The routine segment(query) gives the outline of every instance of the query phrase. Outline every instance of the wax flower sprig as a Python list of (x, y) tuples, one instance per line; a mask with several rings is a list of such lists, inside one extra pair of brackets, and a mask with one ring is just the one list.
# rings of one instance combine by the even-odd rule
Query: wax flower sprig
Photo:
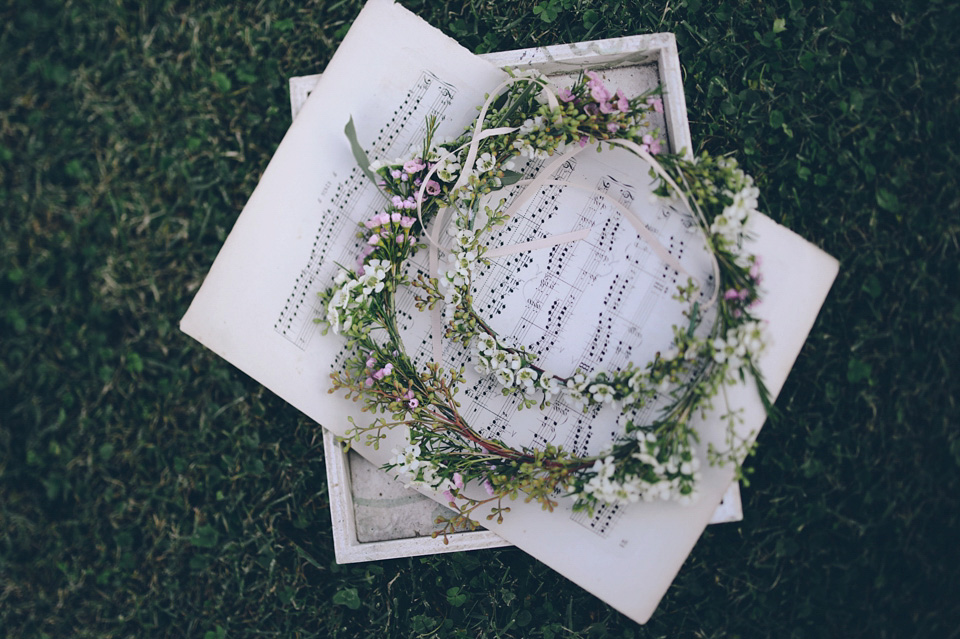
[[(657, 130), (651, 129), (646, 116), (664, 108), (655, 92), (628, 98), (620, 91), (610, 91), (597, 73), (588, 70), (572, 85), (551, 95), (542, 76), (521, 76), (488, 101), (481, 121), (450, 142), (435, 141), (436, 121), (428, 121), (424, 143), (406, 157), (369, 166), (388, 203), (359, 227), (362, 248), (353, 269), (342, 268), (330, 288), (320, 294), (325, 316), (317, 320), (347, 339), (351, 354), (341, 370), (333, 372), (333, 391), (342, 390), (375, 416), (369, 424), (355, 424), (348, 437), (377, 447), (388, 429), (401, 427), (406, 439), (387, 467), (408, 480), (444, 492), (458, 515), (447, 522), (447, 532), (464, 524), (477, 508), (486, 507), (497, 521), (509, 510), (503, 499), (521, 496), (551, 511), (559, 493), (576, 497), (574, 508), (591, 511), (598, 505), (658, 499), (694, 500), (700, 476), (692, 418), (711, 409), (714, 396), (746, 375), (754, 377), (766, 406), (770, 402), (755, 362), (764, 345), (763, 326), (751, 313), (759, 299), (760, 261), (743, 250), (746, 225), (758, 202), (753, 182), (731, 160), (706, 156), (693, 160), (663, 153)], [(620, 144), (660, 167), (658, 196), (679, 198), (694, 212), (717, 264), (716, 321), (703, 329), (703, 295), (692, 281), (678, 287), (676, 297), (687, 304), (685, 323), (673, 327), (673, 340), (650, 362), (613, 371), (552, 373), (537, 363), (537, 355), (498, 335), (473, 306), (474, 270), (487, 262), (484, 237), (505, 222), (505, 197), (490, 205), (490, 194), (518, 181), (517, 158), (545, 158), (590, 144)], [(513, 449), (498, 439), (481, 436), (460, 414), (456, 394), (464, 381), (463, 370), (443, 370), (436, 362), (419, 369), (405, 349), (397, 324), (395, 296), (400, 286), (418, 287), (418, 307), (446, 309), (445, 336), (471, 346), (472, 364), (481, 375), (493, 375), (506, 394), (517, 393), (526, 409), (543, 408), (561, 392), (565, 400), (592, 412), (605, 405), (618, 405), (626, 416), (624, 431), (599, 455), (582, 457), (556, 446)], [(427, 225), (446, 207), (453, 211), (445, 270), (410, 280), (404, 275), (403, 264), (423, 243)], [(710, 452), (711, 462), (739, 464), (747, 442), (736, 435), (737, 414), (727, 413), (728, 449)], [(637, 410), (660, 396), (668, 399), (652, 423), (640, 423), (635, 417)], [(484, 137), (477, 133), (492, 128), (507, 132)]]

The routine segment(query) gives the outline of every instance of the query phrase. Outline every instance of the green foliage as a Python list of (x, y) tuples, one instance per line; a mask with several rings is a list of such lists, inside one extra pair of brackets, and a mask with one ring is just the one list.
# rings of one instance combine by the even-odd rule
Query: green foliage
[(841, 259), (841, 274), (777, 403), (785, 419), (762, 432), (742, 523), (708, 528), (648, 626), (639, 627), (520, 551), (509, 549), (342, 566), (334, 563), (323, 463), (316, 427), (257, 384), (177, 332), (177, 323), (289, 124), (287, 77), (321, 71), (362, 3), (75, 2), (10, 0), (0, 6), (0, 513), (0, 635), (11, 637), (572, 637), (949, 637), (960, 624), (960, 605), (953, 593), (960, 519), (960, 442), (955, 353), (960, 352), (957, 150), (949, 140), (960, 127), (956, 65), (960, 8), (936, 0), (802, 2), (798, 0), (610, 2), (523, 0), (516, 2), (404, 3), (477, 52), (662, 31), (677, 34), (695, 150), (735, 154), (762, 189), (762, 210)]

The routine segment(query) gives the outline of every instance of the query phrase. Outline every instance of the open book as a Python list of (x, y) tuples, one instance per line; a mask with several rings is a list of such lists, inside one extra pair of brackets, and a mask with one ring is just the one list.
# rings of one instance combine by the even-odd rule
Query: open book
[[(338, 369), (346, 344), (336, 334), (322, 335), (312, 319), (320, 316), (315, 294), (331, 284), (339, 264), (352, 264), (359, 249), (356, 226), (377, 211), (381, 197), (356, 165), (342, 127), (353, 116), (360, 140), (371, 159), (400, 157), (421, 140), (427, 114), (441, 119), (440, 136), (456, 136), (475, 115), (474, 107), (505, 77), (502, 70), (470, 53), (398, 5), (384, 0), (372, 0), (363, 10), (272, 159), (181, 324), (182, 329), (333, 432), (345, 434), (351, 418), (361, 422), (371, 419), (356, 404), (328, 392), (330, 372)], [(542, 234), (566, 231), (577, 225), (592, 229), (589, 237), (564, 251), (514, 255), (492, 265), (477, 284), (478, 308), (495, 322), (499, 331), (540, 347), (546, 362), (555, 370), (588, 365), (612, 368), (634, 361), (642, 365), (665, 341), (680, 309), (670, 302), (673, 273), (618, 223), (598, 197), (546, 188), (492, 242), (514, 244)], [(648, 619), (701, 533), (733, 477), (733, 469), (705, 467), (701, 498), (696, 504), (654, 503), (603, 508), (592, 517), (570, 511), (569, 501), (550, 514), (518, 499), (501, 525), (480, 522), (642, 624)], [(762, 215), (756, 222), (752, 252), (763, 257), (766, 294), (759, 314), (769, 322), (772, 343), (759, 363), (774, 396), (781, 388), (837, 272), (837, 261)], [(617, 413), (584, 415), (557, 400), (548, 413), (516, 410), (516, 401), (492, 391), (489, 381), (473, 374), (462, 392), (466, 416), (481, 429), (518, 447), (551, 441), (586, 454), (599, 452), (623, 426)], [(634, 208), (660, 240), (694, 275), (706, 269), (690, 221), (668, 207), (649, 203), (646, 167), (629, 157), (606, 152), (560, 169), (569, 178), (609, 192)], [(429, 359), (428, 319), (401, 300), (398, 304), (408, 351), (422, 362)], [(743, 412), (742, 438), (753, 439), (766, 418), (755, 389), (744, 385), (728, 392), (730, 408)], [(712, 414), (699, 424), (704, 443), (724, 447), (725, 426)], [(396, 432), (376, 450), (359, 446), (358, 451), (377, 465), (385, 463), (402, 436)], [(469, 354), (449, 343), (442, 354), (447, 366), (466, 362)]]

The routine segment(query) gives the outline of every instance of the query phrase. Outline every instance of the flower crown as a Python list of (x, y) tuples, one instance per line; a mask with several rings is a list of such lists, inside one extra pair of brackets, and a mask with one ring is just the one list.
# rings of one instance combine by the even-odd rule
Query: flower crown
[[(597, 505), (666, 499), (693, 501), (701, 474), (693, 446), (699, 438), (690, 418), (706, 412), (723, 387), (751, 375), (769, 414), (773, 410), (755, 359), (764, 347), (763, 325), (751, 312), (759, 301), (760, 259), (744, 251), (745, 226), (757, 207), (758, 190), (732, 159), (703, 156), (692, 160), (665, 153), (646, 119), (650, 111), (662, 112), (662, 101), (655, 91), (628, 99), (621, 90), (609, 91), (597, 73), (587, 70), (578, 81), (554, 94), (543, 77), (515, 76), (491, 94), (475, 123), (456, 140), (435, 144), (436, 121), (429, 121), (424, 142), (405, 159), (369, 165), (368, 173), (388, 198), (384, 209), (361, 226), (363, 246), (354, 269), (340, 268), (332, 287), (320, 294), (326, 316), (317, 320), (347, 339), (351, 354), (333, 376), (333, 391), (343, 390), (377, 417), (368, 425), (355, 425), (348, 437), (377, 447), (387, 429), (403, 427), (407, 441), (386, 467), (412, 483), (443, 491), (457, 515), (446, 522), (446, 532), (464, 524), (478, 507), (490, 507), (488, 518), (502, 521), (505, 497), (515, 498), (521, 493), (551, 511), (559, 494), (575, 497), (574, 510), (592, 511)], [(675, 297), (686, 305), (684, 324), (673, 326), (673, 340), (645, 365), (590, 373), (579, 370), (564, 376), (539, 366), (537, 355), (498, 335), (473, 305), (474, 270), (496, 255), (483, 242), (492, 230), (503, 225), (511, 210), (504, 199), (494, 206), (487, 205), (490, 194), (511, 185), (528, 184), (528, 193), (551, 181), (549, 166), (533, 181), (512, 170), (515, 157), (562, 160), (588, 145), (624, 147), (648, 163), (658, 184), (654, 194), (683, 204), (698, 223), (713, 263), (712, 298), (691, 279), (679, 286)], [(446, 312), (445, 336), (469, 346), (475, 370), (498, 380), (504, 394), (518, 394), (525, 409), (543, 410), (558, 393), (585, 408), (617, 404), (628, 417), (625, 428), (599, 456), (579, 456), (558, 446), (514, 449), (497, 439), (481, 436), (461, 415), (456, 397), (464, 372), (439, 367), (439, 333), (435, 332), (434, 361), (419, 370), (403, 345), (397, 323), (394, 295), (403, 286), (418, 288), (417, 307)], [(736, 413), (727, 413), (727, 450), (708, 450), (709, 462), (738, 465), (750, 445), (735, 435)], [(428, 247), (434, 273), (410, 279), (402, 268), (415, 251)], [(441, 273), (438, 261), (439, 228), (451, 213), (448, 267)], [(659, 398), (669, 398), (652, 423), (638, 423), (637, 410)], [(347, 132), (362, 168), (368, 167), (350, 124)], [(683, 268), (662, 248), (657, 255), (678, 269)], [(647, 231), (619, 205), (639, 234)], [(486, 495), (466, 488), (471, 484), (484, 487)]]

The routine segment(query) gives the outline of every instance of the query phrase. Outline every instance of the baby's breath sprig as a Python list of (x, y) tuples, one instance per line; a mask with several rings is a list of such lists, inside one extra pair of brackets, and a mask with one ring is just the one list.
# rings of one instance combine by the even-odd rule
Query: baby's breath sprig
[[(400, 427), (406, 436), (386, 467), (412, 483), (443, 491), (456, 512), (440, 533), (450, 532), (482, 512), (498, 522), (509, 509), (503, 501), (521, 496), (552, 511), (560, 494), (576, 497), (575, 509), (591, 510), (597, 505), (664, 499), (694, 500), (700, 476), (693, 418), (713, 409), (713, 398), (747, 375), (755, 379), (765, 408), (773, 410), (755, 360), (764, 347), (764, 324), (752, 315), (760, 297), (760, 260), (743, 250), (749, 218), (756, 211), (758, 191), (732, 159), (703, 156), (692, 160), (662, 152), (658, 132), (650, 129), (646, 115), (664, 108), (656, 92), (628, 98), (620, 91), (610, 91), (596, 72), (586, 71), (572, 86), (559, 90), (554, 101), (539, 99), (546, 82), (541, 77), (522, 77), (489, 102), (482, 129), (509, 127), (512, 133), (480, 139), (471, 167), (468, 152), (472, 129), (453, 141), (436, 141), (436, 120), (428, 120), (425, 142), (407, 157), (369, 165), (389, 203), (358, 229), (364, 247), (352, 268), (341, 267), (331, 287), (320, 295), (325, 314), (317, 320), (346, 339), (351, 353), (341, 370), (332, 373), (333, 392), (341, 390), (373, 416), (368, 424), (356, 425), (347, 433), (350, 440), (378, 446), (388, 430)], [(513, 164), (516, 157), (545, 158), (574, 146), (626, 140), (643, 156), (657, 156), (662, 172), (656, 195), (682, 198), (700, 222), (708, 248), (717, 260), (717, 309), (713, 325), (698, 331), (706, 315), (699, 289), (692, 281), (680, 286), (675, 297), (686, 305), (686, 323), (673, 327), (673, 340), (649, 362), (612, 371), (553, 373), (538, 363), (536, 355), (500, 336), (474, 308), (472, 287), (477, 266), (488, 263), (483, 238), (506, 221), (504, 199), (491, 206), (488, 195), (519, 180)], [(667, 400), (651, 424), (628, 419), (624, 430), (600, 455), (583, 457), (551, 444), (539, 449), (516, 449), (495, 438), (483, 437), (460, 415), (457, 393), (464, 380), (463, 370), (445, 370), (434, 362), (419, 370), (405, 350), (397, 325), (394, 298), (400, 286), (416, 287), (418, 309), (441, 307), (446, 315), (445, 336), (470, 346), (474, 369), (499, 381), (504, 394), (518, 394), (525, 409), (545, 408), (558, 394), (590, 411), (616, 404), (628, 415), (659, 397)], [(453, 209), (447, 264), (441, 273), (405, 278), (403, 264), (422, 244), (425, 228), (443, 207)], [(710, 462), (739, 464), (749, 445), (736, 432), (738, 414), (727, 412), (729, 451), (709, 450)]]

